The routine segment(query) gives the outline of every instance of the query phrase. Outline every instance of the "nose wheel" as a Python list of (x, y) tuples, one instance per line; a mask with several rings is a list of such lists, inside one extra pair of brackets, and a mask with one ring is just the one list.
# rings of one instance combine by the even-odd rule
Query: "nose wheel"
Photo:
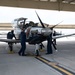
[(36, 50), (36, 56), (39, 56), (39, 50)]

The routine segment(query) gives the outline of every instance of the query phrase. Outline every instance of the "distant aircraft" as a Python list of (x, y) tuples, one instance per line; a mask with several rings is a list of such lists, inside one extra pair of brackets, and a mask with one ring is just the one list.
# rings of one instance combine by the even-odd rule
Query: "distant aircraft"
[[(38, 15), (36, 12), (36, 14), (40, 22), (41, 26), (38, 26), (38, 23), (35, 23), (31, 21), (27, 23), (26, 22), (27, 18), (24, 18), (22, 17), (14, 20), (13, 26), (12, 26), (14, 30), (16, 38), (17, 38), (17, 40), (13, 39), (0, 39), (1, 42), (6, 42), (19, 43), (20, 42), (19, 35), (21, 31), (21, 28), (24, 27), (25, 27), (26, 36), (26, 40), (29, 44), (36, 45), (36, 50), (35, 48), (37, 56), (39, 53), (39, 46), (42, 42), (47, 40), (48, 36), (52, 33), (53, 33), (53, 28), (58, 25), (58, 24), (51, 27), (52, 28), (47, 27), (46, 28), (44, 24)], [(61, 34), (56, 36), (52, 36), (52, 39), (55, 39), (69, 36), (75, 35), (75, 33), (73, 34), (65, 35), (61, 35)], [(38, 54), (37, 55), (37, 53), (38, 53)]]

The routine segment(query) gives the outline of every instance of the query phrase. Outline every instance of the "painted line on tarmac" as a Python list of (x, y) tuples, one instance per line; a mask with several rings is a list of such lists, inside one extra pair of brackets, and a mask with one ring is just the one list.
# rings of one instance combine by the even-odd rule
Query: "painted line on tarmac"
[(59, 64), (52, 62), (40, 56), (36, 56), (36, 58), (49, 66), (55, 69), (64, 75), (75, 75), (75, 73), (69, 70), (64, 68), (64, 67), (59, 66)]

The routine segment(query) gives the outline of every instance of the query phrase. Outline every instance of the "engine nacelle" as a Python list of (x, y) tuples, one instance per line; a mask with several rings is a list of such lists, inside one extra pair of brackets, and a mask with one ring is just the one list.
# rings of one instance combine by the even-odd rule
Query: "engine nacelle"
[(52, 32), (53, 31), (48, 28), (44, 29), (41, 30), (41, 34), (43, 34), (45, 36), (47, 36), (51, 34)]

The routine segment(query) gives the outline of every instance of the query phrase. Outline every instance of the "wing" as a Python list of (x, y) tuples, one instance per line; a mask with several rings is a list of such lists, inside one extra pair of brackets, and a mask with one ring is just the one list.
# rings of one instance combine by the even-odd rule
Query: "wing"
[(19, 43), (20, 41), (21, 40), (9, 39), (0, 39), (0, 42), (4, 42), (9, 43), (7, 42), (15, 43)]
[(75, 33), (71, 34), (65, 35), (53, 36), (52, 35), (52, 39), (56, 39), (60, 38), (67, 37), (75, 35)]
[[(10, 39), (0, 39), (0, 42), (4, 42), (9, 43), (7, 42), (16, 43), (20, 43), (20, 40)], [(71, 34), (65, 35), (53, 36), (52, 35), (52, 39), (56, 39), (60, 38), (67, 37), (75, 35), (75, 33)]]

